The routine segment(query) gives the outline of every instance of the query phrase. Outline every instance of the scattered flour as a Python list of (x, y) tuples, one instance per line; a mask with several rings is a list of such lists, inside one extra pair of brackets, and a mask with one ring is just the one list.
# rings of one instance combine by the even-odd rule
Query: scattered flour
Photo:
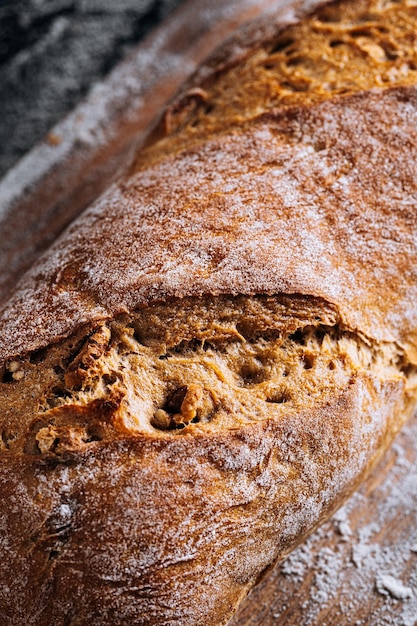
[(413, 594), (413, 590), (409, 587), (405, 586), (401, 581), (389, 575), (382, 575), (377, 578), (376, 587), (379, 594), (385, 595), (389, 594), (393, 597), (399, 600), (410, 598)]
[[(286, 559), (265, 582), (269, 599), (275, 593), (276, 598), (263, 625), (332, 626), (417, 626), (417, 415), (402, 432), (388, 456), (386, 463), (395, 462), (381, 483), (373, 490), (368, 487), (373, 477), (337, 512), (335, 516)], [(262, 596), (262, 590), (256, 590), (252, 595), (252, 603), (257, 602), (257, 595)], [(385, 471), (383, 467), (376, 471)]]

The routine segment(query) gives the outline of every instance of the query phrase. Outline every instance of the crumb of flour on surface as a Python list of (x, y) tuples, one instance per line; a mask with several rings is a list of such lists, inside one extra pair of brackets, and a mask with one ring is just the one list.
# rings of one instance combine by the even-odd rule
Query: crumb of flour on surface
[(49, 145), (52, 146), (59, 146), (62, 141), (62, 137), (55, 133), (51, 131), (47, 135), (46, 139)]
[(405, 586), (401, 581), (394, 577), (389, 575), (381, 575), (377, 577), (376, 586), (378, 593), (385, 595), (389, 594), (396, 599), (401, 600), (409, 598), (413, 595), (413, 591), (411, 587)]

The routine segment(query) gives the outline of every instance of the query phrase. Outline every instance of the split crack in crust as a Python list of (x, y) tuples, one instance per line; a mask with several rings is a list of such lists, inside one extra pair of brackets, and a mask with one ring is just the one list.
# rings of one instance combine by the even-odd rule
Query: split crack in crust
[[(80, 450), (96, 441), (144, 433), (157, 437), (232, 429), (254, 421), (277, 419), (327, 401), (348, 386), (358, 372), (365, 371), (382, 381), (403, 379), (410, 393), (415, 385), (415, 368), (408, 363), (402, 351), (393, 344), (377, 344), (342, 327), (335, 308), (317, 298), (303, 296), (194, 298), (150, 307), (112, 321), (101, 322), (87, 332), (83, 330), (63, 343), (7, 363), (0, 388), (3, 404), (9, 407), (8, 428), (2, 432), (2, 450), (20, 450), (26, 453), (63, 455)], [(24, 396), (20, 387), (29, 385), (36, 391), (29, 402), (25, 399), (29, 424), (13, 422), (13, 414), (20, 415), (19, 404)]]
[(413, 0), (394, 2), (387, 0), (359, 0), (349, 5), (331, 2), (297, 24), (288, 26), (279, 34), (240, 59), (212, 74), (198, 85), (184, 91), (167, 111), (163, 123), (151, 140), (168, 135), (162, 142), (158, 142), (155, 152), (151, 149), (139, 156), (137, 166), (147, 166), (153, 159), (158, 160), (164, 154), (183, 149), (186, 145), (203, 137), (222, 134), (234, 127), (239, 128), (272, 110), (300, 106), (306, 106), (339, 96), (345, 96), (379, 87), (415, 85), (417, 78), (417, 3)]

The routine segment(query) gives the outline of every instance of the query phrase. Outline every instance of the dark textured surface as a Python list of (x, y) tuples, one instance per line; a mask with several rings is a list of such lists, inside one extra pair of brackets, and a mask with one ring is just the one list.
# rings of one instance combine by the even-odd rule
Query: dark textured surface
[(175, 7), (180, 4), (180, 0), (66, 0), (1, 0), (0, 8), (0, 177), (86, 94), (93, 83), (107, 74), (121, 58)]

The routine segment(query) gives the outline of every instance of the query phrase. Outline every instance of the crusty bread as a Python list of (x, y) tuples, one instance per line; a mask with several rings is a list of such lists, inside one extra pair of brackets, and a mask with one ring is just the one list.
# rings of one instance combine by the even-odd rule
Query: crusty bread
[(337, 508), (376, 463), (415, 405), (417, 394), (417, 230), (414, 209), (417, 198), (417, 9), (412, 2), (354, 1), (328, 3), (291, 25), (269, 19), (248, 27), (201, 69), (171, 107), (128, 177), (114, 186), (77, 221), (20, 282), (1, 311), (0, 363), (2, 367), (0, 441), (0, 620), (9, 626), (223, 625), (259, 578)]

